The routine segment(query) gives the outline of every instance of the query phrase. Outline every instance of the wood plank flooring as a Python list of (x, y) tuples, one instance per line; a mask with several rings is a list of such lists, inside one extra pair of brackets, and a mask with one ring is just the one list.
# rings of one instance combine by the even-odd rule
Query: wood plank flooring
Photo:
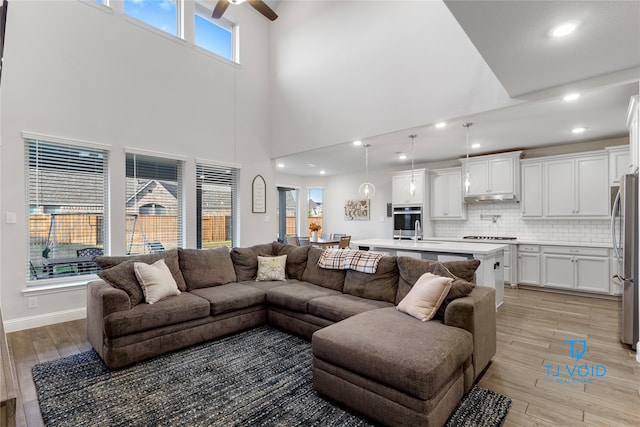
[[(520, 289), (506, 288), (504, 302), (497, 313), (497, 352), (491, 364), (479, 381), (479, 385), (510, 397), (514, 401), (504, 426), (623, 426), (640, 425), (640, 363), (635, 361), (635, 352), (618, 341), (620, 302), (614, 301)], [(19, 390), (16, 417), (17, 426), (43, 426), (31, 373), (31, 367), (37, 363), (88, 350), (90, 346), (86, 340), (86, 321), (80, 320), (7, 334)], [(545, 365), (553, 366), (553, 372), (559, 364), (564, 371), (561, 378), (568, 378), (565, 366), (584, 365), (591, 366), (600, 365), (606, 367), (606, 375), (594, 378), (593, 383), (559, 384), (547, 372)], [(570, 346), (563, 340), (587, 340), (587, 351), (578, 362), (570, 357)]]

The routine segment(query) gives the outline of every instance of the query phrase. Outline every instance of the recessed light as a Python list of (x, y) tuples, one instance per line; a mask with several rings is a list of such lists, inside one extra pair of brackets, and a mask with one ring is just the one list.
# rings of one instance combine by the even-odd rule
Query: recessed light
[(437, 128), (442, 128), (446, 127), (447, 123), (445, 122), (438, 122), (440, 123), (436, 123), (435, 126)]
[(563, 37), (573, 32), (577, 27), (578, 26), (574, 23), (565, 23), (552, 28), (551, 33), (552, 37)]
[(475, 143), (471, 145), (471, 148), (476, 149), (480, 148), (481, 146), (481, 144), (477, 143)]
[(355, 140), (357, 141), (353, 141), (353, 145), (357, 146), (361, 146), (362, 145), (362, 141), (360, 140)]
[(326, 174), (326, 171), (325, 170), (321, 170), (320, 173), (322, 175)]
[(315, 164), (311, 163), (307, 163), (306, 166), (312, 168), (318, 166)]
[(580, 94), (578, 93), (570, 93), (572, 94), (568, 94), (563, 97), (563, 100), (568, 102), (576, 100), (580, 98)]
[(582, 127), (577, 127), (572, 129), (572, 133), (577, 134), (579, 134), (585, 132), (586, 128)]
[(399, 153), (401, 154), (398, 154), (398, 159), (402, 160), (406, 160), (407, 159), (407, 155), (403, 153)]
[(285, 165), (282, 163), (278, 163), (277, 166), (279, 168), (283, 168)]

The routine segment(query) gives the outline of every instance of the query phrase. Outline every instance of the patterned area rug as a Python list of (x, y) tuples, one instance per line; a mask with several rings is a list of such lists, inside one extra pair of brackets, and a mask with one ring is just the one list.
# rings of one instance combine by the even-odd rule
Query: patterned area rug
[[(32, 373), (45, 426), (245, 426), (252, 425), (285, 426), (369, 426), (369, 421), (320, 397), (312, 388), (311, 359), (311, 342), (266, 326), (162, 356), (115, 371), (108, 371), (94, 350), (34, 366)], [(504, 396), (475, 386), (462, 401), (449, 421), (449, 426), (501, 426), (512, 401)]]

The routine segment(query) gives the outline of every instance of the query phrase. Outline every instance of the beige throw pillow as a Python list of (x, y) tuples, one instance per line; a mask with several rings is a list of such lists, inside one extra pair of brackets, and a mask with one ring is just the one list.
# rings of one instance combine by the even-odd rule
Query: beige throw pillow
[(435, 275), (431, 273), (425, 273), (418, 279), (404, 299), (397, 305), (397, 310), (408, 314), (420, 320), (425, 321), (432, 319), (449, 292), (453, 279)]
[(134, 262), (134, 268), (135, 274), (142, 288), (144, 294), (145, 300), (149, 305), (157, 302), (164, 298), (180, 294), (177, 284), (163, 258), (150, 265), (140, 262)]
[(256, 281), (285, 281), (286, 279), (285, 272), (287, 255), (281, 255), (283, 256), (270, 257), (258, 256), (258, 269)]

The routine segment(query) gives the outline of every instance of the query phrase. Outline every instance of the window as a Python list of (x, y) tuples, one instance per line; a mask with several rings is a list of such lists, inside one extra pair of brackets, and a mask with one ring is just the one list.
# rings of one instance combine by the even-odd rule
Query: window
[(124, 0), (124, 10), (125, 14), (133, 17), (152, 26), (160, 29), (172, 35), (178, 35), (177, 27), (178, 21), (176, 4), (176, 0)]
[(196, 3), (195, 26), (195, 44), (207, 50), (223, 57), (229, 60), (234, 60), (233, 31), (234, 31), (233, 24), (227, 20), (223, 19), (213, 20), (211, 17), (212, 11)]
[(196, 164), (197, 182), (197, 248), (212, 248), (222, 246), (236, 247), (237, 237), (237, 196), (239, 169), (235, 168), (202, 164)]
[(323, 188), (307, 188), (307, 204), (308, 202), (307, 216), (308, 224), (314, 223), (320, 225), (322, 228), (323, 198)]
[(26, 157), (28, 214), (28, 257), (27, 276), (32, 280), (50, 279), (62, 276), (73, 276), (94, 273), (97, 268), (90, 259), (95, 255), (104, 253), (105, 231), (105, 217), (108, 151), (67, 143), (57, 143), (25, 138)]
[(176, 248), (182, 246), (182, 161), (131, 153), (126, 153), (126, 241), (128, 254), (135, 254), (152, 253)]
[(298, 235), (297, 231), (298, 227), (297, 222), (297, 192), (295, 188), (278, 187), (278, 207), (277, 211), (278, 233), (280, 241), (285, 242), (285, 235)]

